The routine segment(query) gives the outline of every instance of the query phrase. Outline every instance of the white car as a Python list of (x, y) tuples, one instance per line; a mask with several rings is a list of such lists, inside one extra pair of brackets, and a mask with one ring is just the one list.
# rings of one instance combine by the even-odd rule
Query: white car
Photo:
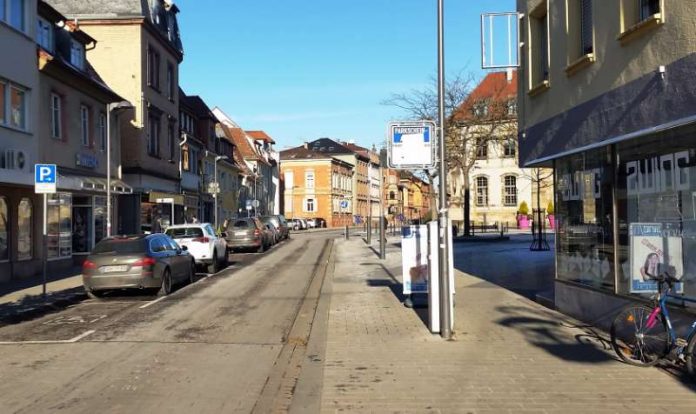
[(224, 238), (217, 236), (212, 226), (208, 223), (197, 223), (195, 224), (188, 224), (176, 225), (168, 227), (165, 233), (172, 238), (181, 246), (186, 246), (189, 254), (193, 256), (197, 265), (206, 265), (208, 273), (215, 273), (227, 265), (227, 244)]

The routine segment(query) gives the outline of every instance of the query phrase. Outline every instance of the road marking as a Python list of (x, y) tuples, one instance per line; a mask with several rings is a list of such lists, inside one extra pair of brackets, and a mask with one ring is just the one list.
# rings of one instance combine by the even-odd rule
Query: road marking
[(140, 309), (144, 309), (150, 306), (167, 298), (166, 295), (155, 300), (149, 302), (139, 307)]
[(75, 343), (97, 331), (95, 330), (89, 330), (73, 338), (66, 340), (56, 340), (34, 341), (16, 341), (0, 342), (0, 345), (8, 345), (31, 344), (64, 344)]

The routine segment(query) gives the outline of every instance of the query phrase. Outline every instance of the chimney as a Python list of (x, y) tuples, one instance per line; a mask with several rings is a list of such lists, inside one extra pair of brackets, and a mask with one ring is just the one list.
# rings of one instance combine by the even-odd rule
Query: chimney
[(304, 141), (303, 146), (305, 149), (309, 149), (308, 142), (305, 142)]
[(514, 69), (512, 68), (507, 68), (506, 73), (506, 78), (508, 83), (511, 83), (513, 79), (513, 73)]

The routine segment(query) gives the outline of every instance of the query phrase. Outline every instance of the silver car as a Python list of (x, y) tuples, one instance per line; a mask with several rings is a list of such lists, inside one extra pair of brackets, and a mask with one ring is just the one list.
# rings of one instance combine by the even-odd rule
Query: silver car
[(105, 239), (99, 242), (83, 264), (82, 278), (84, 287), (88, 295), (93, 298), (98, 298), (104, 291), (119, 289), (157, 289), (159, 295), (168, 295), (172, 290), (173, 285), (182, 282), (193, 282), (195, 277), (195, 262), (193, 257), (187, 252), (185, 247), (181, 248), (174, 240), (163, 234), (159, 234), (128, 236), (118, 236)]

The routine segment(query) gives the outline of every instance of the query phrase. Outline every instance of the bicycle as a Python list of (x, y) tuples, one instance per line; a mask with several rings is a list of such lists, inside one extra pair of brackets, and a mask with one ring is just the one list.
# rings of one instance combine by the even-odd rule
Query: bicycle
[[(669, 274), (665, 273), (659, 276), (650, 278), (658, 282), (658, 292), (653, 298), (654, 307), (637, 304), (633, 304), (626, 307), (615, 317), (611, 327), (611, 341), (613, 349), (621, 360), (631, 365), (646, 367), (655, 366), (659, 361), (668, 360), (676, 362), (684, 362), (691, 376), (696, 373), (696, 321), (692, 324), (691, 329), (686, 339), (677, 337), (672, 324), (667, 306), (667, 300), (671, 298), (696, 303), (696, 299), (687, 298), (671, 294), (675, 283), (681, 282)], [(667, 290), (663, 293), (663, 286), (667, 284)]]

